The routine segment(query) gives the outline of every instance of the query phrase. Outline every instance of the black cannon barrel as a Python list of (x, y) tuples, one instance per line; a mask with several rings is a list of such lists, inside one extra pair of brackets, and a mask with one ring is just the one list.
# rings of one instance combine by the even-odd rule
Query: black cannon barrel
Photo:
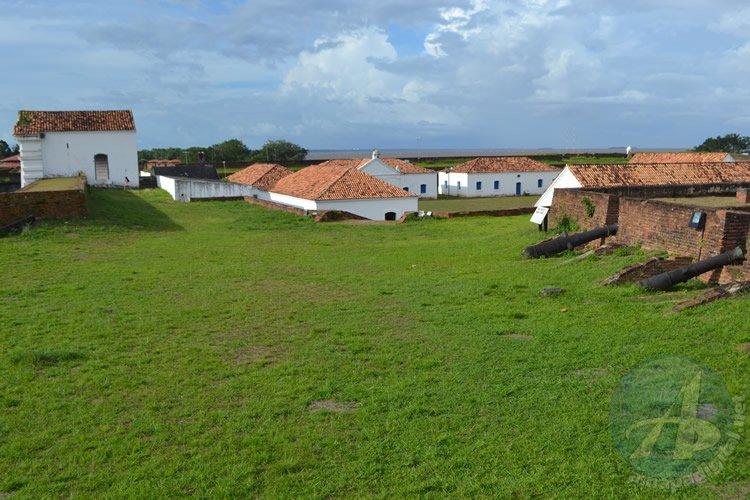
[(527, 247), (523, 252), (526, 257), (533, 258), (548, 257), (585, 244), (595, 240), (617, 234), (618, 228), (618, 224), (614, 224), (597, 228), (586, 232), (570, 234), (564, 233), (559, 237)]
[(659, 290), (664, 291), (670, 289), (675, 285), (681, 283), (705, 273), (722, 267), (743, 258), (744, 254), (741, 248), (737, 246), (734, 250), (723, 253), (717, 256), (696, 262), (691, 264), (686, 267), (660, 274), (639, 282), (641, 287), (651, 290)]

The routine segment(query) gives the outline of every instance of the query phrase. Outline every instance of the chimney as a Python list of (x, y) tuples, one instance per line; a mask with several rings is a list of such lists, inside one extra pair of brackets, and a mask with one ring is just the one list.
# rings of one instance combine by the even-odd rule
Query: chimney
[(380, 153), (378, 149), (374, 149), (372, 153), (372, 159), (375, 159), (380, 157)]

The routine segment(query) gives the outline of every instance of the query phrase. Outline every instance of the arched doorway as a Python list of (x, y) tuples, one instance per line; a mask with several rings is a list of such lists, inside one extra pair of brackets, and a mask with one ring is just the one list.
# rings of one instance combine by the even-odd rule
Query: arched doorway
[(95, 180), (109, 180), (108, 156), (105, 154), (98, 154), (94, 156), (95, 168)]
[(396, 213), (394, 212), (387, 212), (385, 215), (385, 220), (388, 221), (395, 221), (396, 219)]

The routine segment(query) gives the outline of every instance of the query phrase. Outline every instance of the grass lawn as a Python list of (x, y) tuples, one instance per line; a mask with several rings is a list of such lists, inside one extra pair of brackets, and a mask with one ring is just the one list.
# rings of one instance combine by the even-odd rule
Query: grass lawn
[(58, 191), (79, 190), (85, 186), (85, 179), (78, 177), (60, 177), (58, 178), (48, 178), (37, 180), (18, 191), (25, 192)]
[[(605, 288), (597, 283), (624, 266), (646, 258), (639, 252), (567, 263), (567, 257), (528, 262), (520, 257), (522, 247), (541, 239), (528, 217), (425, 220), (401, 224), (323, 224), (239, 202), (176, 203), (163, 191), (92, 190), (89, 219), (67, 223), (45, 223), (17, 236), (0, 239), (0, 325), (0, 492), (29, 497), (92, 496), (267, 496), (271, 497), (458, 496), (651, 497), (664, 494), (629, 482), (631, 468), (616, 454), (609, 428), (610, 401), (621, 377), (645, 359), (666, 354), (684, 355), (717, 371), (733, 395), (746, 395), (750, 382), (750, 356), (735, 349), (749, 340), (748, 299), (725, 300), (679, 314), (671, 312), (675, 301), (698, 293), (694, 285), (666, 294), (645, 294), (633, 287)], [(712, 483), (681, 492), (682, 496), (699, 498), (734, 491), (750, 482), (750, 450), (747, 433)], [(561, 296), (542, 298), (538, 291), (552, 285), (567, 289)]]
[(510, 196), (508, 197), (476, 198), (460, 198), (456, 197), (446, 198), (441, 198), (434, 200), (419, 200), (419, 210), (432, 211), (457, 212), (472, 211), (486, 211), (528, 207), (533, 206), (539, 196)]
[(707, 196), (703, 197), (681, 198), (661, 198), (656, 200), (670, 203), (703, 207), (714, 208), (718, 207), (721, 208), (747, 206), (745, 204), (740, 204), (736, 197), (737, 196)]

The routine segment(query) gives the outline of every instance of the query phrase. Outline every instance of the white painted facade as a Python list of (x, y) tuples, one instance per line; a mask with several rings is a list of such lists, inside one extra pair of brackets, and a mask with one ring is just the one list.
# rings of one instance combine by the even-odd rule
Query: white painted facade
[(581, 188), (583, 186), (570, 169), (566, 166), (556, 179), (552, 182), (535, 204), (536, 207), (550, 207), (552, 204), (555, 189), (562, 188), (562, 189), (569, 188)]
[(371, 220), (382, 221), (386, 220), (386, 214), (393, 213), (393, 218), (398, 221), (405, 213), (418, 212), (418, 197), (363, 199), (335, 200), (311, 200), (270, 192), (270, 201), (310, 211), (345, 211)]
[[(42, 178), (75, 176), (81, 173), (85, 175), (89, 185), (106, 186), (138, 187), (139, 177), (136, 131), (107, 131), (105, 132), (49, 132), (37, 135), (16, 137), (21, 153), (21, 186)], [(98, 179), (95, 164), (95, 155), (106, 155), (106, 170), (101, 162)], [(106, 171), (107, 176), (100, 175)]]
[(558, 175), (559, 171), (541, 171), (539, 172), (485, 173), (473, 173), (439, 172), (438, 179), (438, 193), (442, 195), (464, 197), (492, 197), (542, 194), (554, 181)]
[(269, 199), (268, 193), (249, 185), (219, 181), (170, 177), (157, 174), (156, 178), (158, 187), (168, 192), (175, 201), (188, 202), (197, 200), (236, 198), (248, 196), (255, 196), (264, 199)]
[(437, 172), (431, 173), (423, 173), (417, 174), (403, 173), (382, 161), (379, 157), (375, 156), (364, 165), (359, 168), (358, 170), (395, 186), (416, 195), (420, 198), (437, 198), (438, 191), (437, 184), (438, 176)]

